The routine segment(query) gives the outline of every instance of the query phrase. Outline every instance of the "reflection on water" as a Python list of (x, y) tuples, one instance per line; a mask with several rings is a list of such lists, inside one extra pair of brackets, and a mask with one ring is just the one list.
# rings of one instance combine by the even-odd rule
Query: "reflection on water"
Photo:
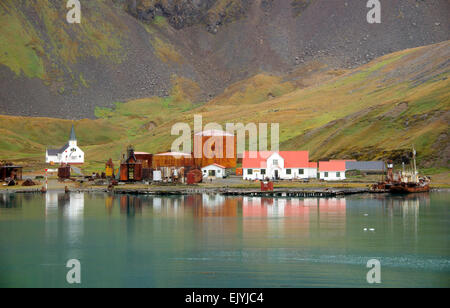
[(227, 216), (234, 217), (240, 216), (245, 217), (270, 217), (268, 218), (284, 217), (305, 216), (311, 213), (319, 214), (333, 217), (337, 215), (345, 217), (346, 207), (346, 199), (342, 198), (331, 198), (327, 199), (313, 198), (305, 198), (305, 199), (246, 197), (226, 197), (222, 195), (212, 194), (195, 194), (185, 196), (171, 197), (124, 195), (117, 196), (109, 195), (104, 198), (105, 202), (105, 208), (108, 214), (112, 213), (115, 204), (119, 205), (121, 213), (129, 215), (142, 214), (142, 209), (146, 207), (151, 208), (153, 212), (166, 216), (178, 216), (182, 217), (186, 215), (197, 217), (223, 217)]
[(0, 208), (20, 208), (22, 203), (22, 198), (17, 198), (17, 195), (13, 193), (0, 193)]
[[(47, 243), (50, 244), (56, 241), (60, 241), (69, 247), (66, 253), (66, 259), (68, 260), (72, 258), (80, 258), (83, 253), (80, 248), (82, 246), (84, 233), (84, 193), (65, 193), (49, 192), (45, 194), (45, 238)], [(54, 256), (49, 253), (48, 260), (50, 263)]]
[(50, 218), (60, 215), (65, 217), (71, 220), (81, 219), (83, 217), (84, 203), (84, 193), (67, 193), (49, 192), (45, 194), (45, 215)]
[[(116, 207), (120, 209), (120, 213), (130, 218), (136, 215), (142, 215), (145, 209), (158, 216), (175, 218), (192, 217), (196, 219), (211, 217), (241, 217), (245, 237), (253, 232), (270, 232), (274, 229), (281, 231), (292, 228), (291, 224), (301, 225), (302, 233), (298, 236), (305, 236), (313, 229), (320, 230), (322, 235), (328, 232), (338, 235), (345, 235), (347, 220), (352, 220), (351, 215), (347, 218), (347, 203), (353, 211), (359, 209), (360, 200), (351, 198), (278, 198), (250, 197), (235, 197), (231, 198), (216, 194), (195, 194), (184, 196), (171, 197), (128, 195), (116, 195), (108, 194), (103, 197), (106, 215), (112, 215)], [(430, 200), (429, 194), (417, 194), (400, 197), (396, 196), (388, 198), (381, 195), (365, 196), (364, 201), (365, 207), (382, 209), (383, 216), (388, 217), (390, 224), (394, 222), (394, 217), (401, 217), (404, 230), (410, 230), (416, 237), (418, 230), (418, 221), (420, 204), (424, 207), (429, 206)], [(45, 198), (45, 216), (50, 219), (61, 216), (67, 220), (66, 226), (71, 229), (68, 234), (82, 236), (82, 225), (84, 209), (84, 193), (46, 193)], [(14, 207), (20, 205), (20, 198), (15, 198), (14, 194), (0, 196), (2, 207)]]
[[(164, 197), (160, 196), (66, 193), (50, 193), (44, 194), (0, 194), (0, 245), (9, 248), (0, 250), (0, 259), (5, 278), (0, 279), (0, 286), (65, 286), (65, 261), (74, 258), (81, 260), (87, 272), (86, 285), (91, 286), (259, 287), (294, 286), (365, 286), (366, 261), (377, 257), (382, 263), (384, 284), (388, 286), (448, 286), (450, 266), (448, 231), (450, 216), (447, 208), (449, 193), (438, 193), (397, 196), (379, 194), (354, 196), (342, 198), (282, 198), (230, 197), (214, 194), (198, 194)], [(26, 269), (35, 274), (31, 277), (27, 276)]]

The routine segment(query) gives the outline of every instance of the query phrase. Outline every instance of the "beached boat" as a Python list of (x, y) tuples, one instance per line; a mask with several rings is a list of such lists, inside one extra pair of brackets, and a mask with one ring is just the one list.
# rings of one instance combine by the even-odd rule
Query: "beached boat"
[(413, 164), (411, 170), (406, 171), (403, 164), (403, 169), (392, 182), (389, 186), (389, 190), (391, 193), (402, 194), (409, 193), (428, 192), (430, 189), (430, 180), (427, 176), (420, 177), (416, 165), (416, 152), (413, 147)]
[(410, 183), (399, 183), (392, 185), (388, 188), (391, 193), (411, 193), (424, 192), (428, 192), (430, 189), (429, 182), (421, 182), (417, 183), (414, 182)]

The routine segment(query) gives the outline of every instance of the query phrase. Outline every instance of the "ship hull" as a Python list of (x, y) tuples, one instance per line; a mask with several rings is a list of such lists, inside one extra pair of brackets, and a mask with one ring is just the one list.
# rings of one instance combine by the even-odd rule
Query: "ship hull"
[(389, 189), (390, 192), (396, 194), (416, 193), (421, 192), (429, 192), (430, 188), (429, 185), (424, 185), (422, 186), (414, 184), (405, 184), (407, 183), (403, 184), (392, 185)]

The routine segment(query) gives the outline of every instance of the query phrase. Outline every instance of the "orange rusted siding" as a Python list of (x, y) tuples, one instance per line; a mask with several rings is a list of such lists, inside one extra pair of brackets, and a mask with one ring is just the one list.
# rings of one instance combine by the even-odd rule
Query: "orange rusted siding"
[(192, 167), (193, 165), (193, 161), (192, 157), (188, 156), (163, 155), (154, 155), (153, 158), (152, 164), (152, 168), (155, 169), (163, 167)]
[(151, 168), (152, 166), (153, 156), (152, 154), (137, 152), (134, 153), (134, 154), (137, 160), (142, 162), (143, 166), (143, 168)]
[(204, 167), (215, 163), (223, 166), (227, 168), (232, 168), (236, 167), (237, 161), (236, 149), (237, 149), (237, 136), (212, 136), (194, 135), (194, 151), (195, 163), (197, 167)]

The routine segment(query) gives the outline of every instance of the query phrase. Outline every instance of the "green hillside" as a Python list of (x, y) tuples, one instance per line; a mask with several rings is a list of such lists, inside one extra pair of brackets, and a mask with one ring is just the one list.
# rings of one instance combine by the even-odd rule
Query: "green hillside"
[[(117, 104), (114, 109), (98, 108), (96, 112), (98, 119), (74, 121), (80, 146), (86, 151), (86, 170), (90, 171), (102, 168), (105, 161), (111, 157), (117, 161), (128, 144), (134, 144), (137, 150), (153, 152), (168, 150), (176, 136), (170, 136), (171, 126), (178, 121), (192, 123), (194, 114), (203, 114), (203, 124), (210, 122), (224, 123), (275, 122), (280, 123), (281, 148), (285, 150), (309, 150), (313, 159), (347, 158), (368, 159), (393, 158), (398, 160), (407, 155), (412, 145), (417, 148), (420, 167), (442, 170), (449, 170), (449, 134), (450, 88), (448, 59), (450, 52), (450, 41), (438, 44), (402, 51), (385, 56), (355, 70), (343, 71), (320, 71), (309, 79), (318, 81), (302, 87), (302, 80), (261, 74), (229, 86), (223, 94), (205, 103), (195, 101), (195, 84), (187, 79), (173, 77), (173, 87), (169, 97), (141, 99)], [(61, 146), (66, 142), (72, 121), (46, 118), (28, 118), (0, 116), (0, 159), (43, 162), (46, 146)]]
[[(73, 82), (84, 83), (83, 76), (77, 76), (73, 74), (72, 69), (79, 60), (89, 57), (106, 57), (115, 62), (120, 62), (124, 55), (121, 43), (127, 32), (126, 25), (121, 22), (107, 1), (94, 1), (82, 3), (87, 7), (83, 12), (83, 22), (74, 27), (67, 23), (65, 17), (67, 10), (64, 5), (53, 5), (47, 0), (39, 0), (33, 1), (28, 4), (20, 4), (13, 0), (5, 0), (0, 3), (0, 51), (0, 63), (10, 68), (18, 76), (23, 75), (30, 78), (36, 77), (50, 82), (54, 79), (63, 78), (65, 73), (71, 74)], [(118, 29), (123, 29), (123, 34), (118, 33)], [(32, 20), (30, 16), (36, 17)]]

